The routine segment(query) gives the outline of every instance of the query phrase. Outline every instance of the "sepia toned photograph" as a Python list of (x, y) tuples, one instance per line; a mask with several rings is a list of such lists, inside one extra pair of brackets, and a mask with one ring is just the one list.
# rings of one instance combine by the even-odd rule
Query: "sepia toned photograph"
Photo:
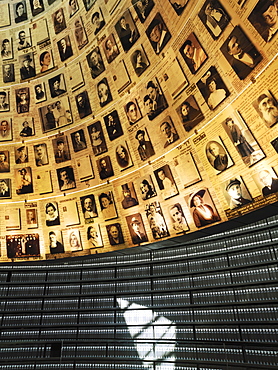
[(253, 201), (251, 196), (241, 176), (239, 176), (230, 179), (224, 183), (221, 184), (224, 196), (230, 209), (236, 209), (249, 204)]
[(256, 173), (252, 175), (254, 181), (260, 191), (264, 197), (278, 192), (278, 180), (277, 175), (273, 168), (269, 165), (265, 165), (259, 169)]
[(49, 237), (49, 249), (51, 254), (65, 253), (63, 242), (62, 234), (60, 230), (57, 230), (53, 231), (53, 230), (48, 233)]
[(87, 35), (86, 30), (84, 27), (83, 22), (81, 17), (75, 19), (74, 26), (74, 33), (77, 46), (80, 51), (87, 43), (88, 45), (88, 39)]
[(13, 3), (14, 19), (15, 23), (20, 23), (25, 21), (28, 19), (27, 12), (27, 7), (26, 2), (25, 0), (21, 0), (21, 1), (14, 4)]
[(278, 16), (277, 14), (278, 10), (277, 6), (277, 2), (272, 0), (259, 0), (253, 9), (248, 18), (249, 21), (259, 34), (266, 43), (271, 42), (276, 35), (277, 37), (278, 23)]
[(14, 58), (13, 57), (13, 50), (12, 39), (10, 38), (5, 38), (0, 40), (1, 50), (1, 57), (2, 61), (6, 60)]
[(28, 229), (37, 228), (38, 226), (38, 220), (37, 209), (35, 208), (27, 208), (25, 211), (26, 215), (26, 219), (27, 227)]
[(26, 28), (22, 29), (16, 34), (17, 38), (17, 50), (19, 51), (24, 50), (32, 46), (32, 42), (30, 34), (30, 30), (29, 28)]
[(111, 161), (110, 156), (106, 156), (99, 159), (97, 161), (97, 165), (99, 173), (100, 179), (106, 179), (114, 175), (114, 173)]
[(71, 252), (76, 252), (81, 251), (83, 250), (82, 243), (80, 235), (80, 231), (77, 229), (71, 229), (67, 231), (68, 241), (68, 245), (70, 249)]
[(29, 112), (30, 102), (30, 91), (28, 87), (23, 88), (17, 89), (15, 91), (16, 101), (17, 114), (27, 113)]
[(108, 114), (109, 115), (104, 116), (104, 120), (109, 139), (112, 141), (123, 135), (123, 131), (121, 123), (119, 117), (118, 112), (115, 110)]
[(44, 5), (43, 0), (29, 0), (30, 5), (33, 17), (37, 16), (38, 15), (43, 12), (44, 12)]
[(139, 19), (140, 19), (141, 23), (144, 23), (154, 6), (155, 5), (153, 0), (132, 0), (132, 3), (135, 10)]
[(65, 28), (66, 30), (66, 22), (64, 13), (63, 8), (59, 8), (59, 9), (55, 11), (56, 12), (52, 14), (52, 19), (53, 23), (54, 31), (56, 35), (63, 31)]
[(12, 140), (12, 121), (11, 119), (7, 120), (5, 119), (0, 121), (0, 142), (4, 141), (8, 141)]
[(91, 76), (94, 79), (99, 76), (103, 71), (104, 73), (105, 68), (102, 56), (100, 50), (101, 49), (97, 46), (86, 56), (88, 65), (90, 70)]
[(160, 190), (160, 194), (164, 200), (165, 200), (174, 196), (178, 194), (179, 193), (175, 182), (170, 168), (169, 165), (165, 165), (154, 171), (154, 174)]
[(126, 220), (130, 234), (132, 241), (133, 244), (137, 245), (148, 241), (148, 239), (146, 231), (143, 222), (142, 217), (140, 213), (137, 213), (126, 217)]
[(138, 153), (142, 161), (144, 161), (146, 160), (155, 154), (155, 152), (152, 144), (149, 138), (149, 136), (147, 130), (141, 130), (141, 129), (137, 131), (135, 137), (137, 140), (139, 145), (137, 146)]
[(155, 239), (159, 239), (170, 236), (161, 207), (159, 202), (155, 201), (146, 205), (146, 214), (152, 234), (153, 238)]
[(53, 226), (60, 225), (60, 219), (59, 214), (58, 203), (54, 201), (46, 203), (44, 207), (45, 207), (46, 226)]
[(80, 198), (82, 209), (83, 214), (85, 221), (88, 220), (89, 220), (98, 216), (96, 204), (95, 200), (95, 196), (92, 194), (88, 195), (87, 195)]
[(20, 74), (21, 80), (24, 80), (32, 78), (36, 76), (36, 72), (35, 68), (34, 57), (33, 53), (27, 53), (29, 54), (19, 55), (18, 60), (19, 58)]
[(98, 197), (102, 217), (106, 220), (116, 218), (118, 217), (114, 199), (113, 198), (113, 193), (110, 191), (104, 191), (100, 193), (99, 192)]
[(187, 133), (191, 130), (201, 122), (204, 118), (204, 116), (200, 109), (200, 108), (194, 96), (190, 95), (176, 110), (180, 118), (184, 128)]
[(147, 69), (150, 64), (150, 63), (144, 49), (142, 45), (137, 45), (137, 47), (135, 51), (131, 54), (131, 62), (135, 72), (138, 77)]
[(158, 54), (162, 51), (171, 38), (171, 35), (160, 13), (157, 13), (152, 21), (148, 27), (146, 31), (146, 34), (148, 38), (155, 53)]
[(194, 33), (191, 33), (187, 38), (180, 49), (180, 52), (189, 69), (192, 74), (195, 74), (201, 67), (208, 58), (208, 57), (205, 51), (202, 47)]
[(131, 157), (127, 142), (125, 141), (120, 142), (115, 149), (115, 154), (117, 162), (120, 168), (120, 171), (124, 171), (125, 169), (129, 168), (134, 165), (133, 164), (132, 157)]
[(39, 108), (40, 117), (42, 125), (43, 132), (47, 132), (59, 127), (61, 127), (72, 123), (72, 116), (68, 98), (65, 96), (61, 96), (58, 100), (52, 103)]
[(9, 151), (5, 150), (0, 152), (0, 173), (9, 172), (10, 172), (10, 155)]
[(69, 17), (71, 18), (72, 16), (76, 14), (76, 13), (79, 9), (79, 5), (77, 0), (69, 0), (68, 3), (68, 9)]
[(37, 84), (34, 87), (35, 96), (36, 104), (41, 102), (46, 101), (47, 97), (46, 95), (46, 91), (44, 82)]
[(34, 121), (33, 117), (25, 117), (25, 119), (24, 119), (22, 123), (19, 123), (20, 131), (19, 135), (24, 138), (25, 137), (29, 137), (35, 135), (34, 122)]
[(167, 116), (160, 124), (161, 142), (164, 143), (163, 147), (166, 148), (173, 143), (175, 143), (179, 138), (179, 136), (176, 130), (172, 120), (170, 116)]
[(129, 101), (124, 107), (125, 112), (130, 125), (132, 125), (138, 121), (142, 118), (142, 115), (136, 99)]
[(94, 29), (94, 35), (96, 35), (103, 29), (105, 25), (105, 21), (102, 14), (101, 8), (98, 8), (98, 10), (94, 12), (93, 13), (91, 17), (91, 21)]
[(61, 163), (71, 159), (69, 147), (67, 138), (66, 136), (62, 136), (60, 137), (52, 140), (53, 147), (55, 159), (56, 164), (57, 163)]
[(78, 111), (80, 119), (82, 119), (93, 113), (92, 112), (91, 105), (89, 100), (88, 93), (87, 91), (82, 91), (84, 92), (79, 93), (75, 98)]
[(44, 73), (49, 71), (54, 68), (54, 61), (51, 49), (47, 50), (45, 50), (40, 53), (39, 58), (39, 71), (40, 73)]
[(91, 142), (93, 152), (95, 156), (99, 155), (106, 152), (107, 151), (107, 147), (100, 120), (98, 121), (93, 124), (92, 124), (87, 127)]
[(4, 179), (0, 179), (0, 199), (7, 199), (12, 197), (12, 190), (11, 183), (11, 179), (7, 178), (2, 178)]
[(121, 186), (122, 197), (121, 204), (123, 209), (127, 209), (131, 207), (135, 206), (139, 204), (138, 201), (135, 191), (134, 186), (132, 182), (130, 182), (122, 185)]
[(121, 16), (120, 18), (115, 25), (115, 28), (123, 48), (125, 52), (129, 51), (138, 39), (139, 37), (139, 33), (131, 14), (129, 10), (127, 9)]
[(6, 112), (10, 111), (10, 94), (9, 90), (0, 90), (0, 113), (2, 112)]
[(111, 63), (120, 53), (116, 42), (113, 34), (110, 34), (103, 42), (102, 44), (105, 55), (108, 63)]
[(278, 121), (278, 105), (277, 101), (270, 91), (269, 90), (265, 90), (260, 92), (262, 93), (254, 100), (252, 104), (258, 114), (261, 118), (265, 125), (269, 128), (275, 125)]
[(233, 165), (234, 164), (231, 158), (220, 137), (217, 137), (210, 141), (206, 144), (205, 150), (206, 156), (209, 163), (216, 171), (217, 175)]
[(15, 163), (18, 164), (27, 163), (28, 161), (28, 150), (27, 146), (21, 146), (17, 148), (15, 148)]
[(91, 249), (101, 248), (103, 247), (103, 243), (100, 226), (98, 223), (94, 223), (87, 228), (87, 232), (88, 248)]
[(157, 195), (156, 191), (151, 175), (146, 175), (142, 177), (138, 179), (137, 178), (136, 184), (140, 194), (142, 200), (146, 200), (151, 198)]
[(161, 113), (168, 107), (168, 104), (160, 87), (156, 78), (150, 80), (145, 84), (145, 88), (141, 90), (141, 99), (143, 103), (144, 107), (144, 113), (148, 116), (149, 120), (153, 120), (155, 118)]
[(182, 233), (186, 233), (184, 232), (189, 231), (189, 227), (183, 211), (182, 207), (180, 203), (175, 203), (168, 207), (168, 211), (171, 218), (171, 225), (173, 229), (176, 233), (177, 234)]
[(20, 234), (18, 235), (6, 235), (6, 242), (7, 254), (8, 258), (13, 258), (32, 257), (36, 257), (40, 256), (40, 251), (39, 234)]
[(81, 129), (72, 133), (71, 132), (71, 137), (74, 150), (76, 152), (80, 151), (87, 148), (84, 131), (85, 130)]
[(60, 39), (57, 43), (58, 48), (60, 56), (60, 58), (62, 62), (68, 59), (72, 56), (73, 56), (73, 50), (71, 44), (71, 42), (69, 36), (65, 36), (64, 38)]
[(10, 64), (4, 64), (2, 67), (2, 71), (3, 83), (8, 83), (13, 82), (15, 81), (15, 77), (14, 64), (12, 63)]
[(76, 185), (73, 168), (72, 166), (68, 166), (62, 168), (56, 169), (57, 173), (57, 176), (60, 190), (63, 191), (74, 189), (76, 186)]
[(104, 107), (105, 106), (112, 101), (112, 97), (109, 85), (108, 84), (107, 78), (103, 78), (96, 86), (97, 96), (98, 94), (99, 103), (100, 107)]
[(34, 154), (35, 158), (36, 166), (43, 166), (48, 164), (49, 163), (48, 156), (47, 147), (45, 143), (39, 143), (41, 144), (34, 145)]
[(15, 184), (16, 194), (20, 195), (25, 194), (33, 193), (33, 188), (32, 171), (31, 167), (22, 167), (22, 168), (14, 170)]
[(186, 6), (189, 1), (190, 0), (168, 0), (172, 6), (178, 16), (180, 16), (183, 12)]
[(55, 98), (65, 93), (66, 93), (66, 88), (64, 74), (62, 73), (63, 74), (55, 75), (57, 76), (51, 78), (48, 80), (50, 92), (52, 98)]
[(106, 227), (107, 233), (109, 240), (111, 246), (119, 245), (124, 243), (124, 240), (122, 231), (121, 226), (119, 223), (114, 223), (116, 224), (107, 225)]

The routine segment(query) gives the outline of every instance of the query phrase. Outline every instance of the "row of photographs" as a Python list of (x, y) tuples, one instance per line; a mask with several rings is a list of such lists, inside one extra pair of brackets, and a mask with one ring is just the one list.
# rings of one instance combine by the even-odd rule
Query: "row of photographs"
[[(3, 61), (13, 59), (15, 48), (19, 53), (17, 63), (19, 67), (20, 79), (24, 80), (32, 78), (53, 68), (55, 64), (51, 50), (41, 50), (35, 55), (32, 51), (32, 41), (29, 27), (18, 31), (14, 38), (17, 45), (13, 45), (13, 37), (7, 35), (0, 39), (1, 49), (1, 56)], [(236, 27), (221, 47), (221, 51), (240, 79), (245, 79), (261, 60), (262, 56), (241, 28)], [(231, 17), (218, 0), (210, 1), (206, 0), (200, 11), (199, 17), (213, 38), (218, 39), (221, 34), (231, 21)], [(258, 26), (258, 19), (262, 18), (260, 28), (264, 29), (263, 35), (267, 37), (267, 41), (271, 41), (277, 29), (278, 17), (277, 3), (270, 1), (266, 2), (268, 7), (265, 12), (266, 3), (260, 0), (255, 7), (249, 18), (253, 21), (254, 25)], [(88, 35), (80, 16), (75, 22), (74, 33), (70, 27), (67, 34), (56, 43), (60, 58), (60, 62), (66, 61), (75, 54), (73, 44), (70, 36), (73, 32), (79, 50), (89, 43)], [(124, 51), (128, 52), (137, 41), (140, 35), (130, 11), (126, 10), (116, 22), (114, 27)], [(161, 14), (157, 12), (145, 32), (155, 53), (160, 54), (172, 36)], [(184, 43), (180, 51), (190, 71), (194, 74), (208, 58), (204, 49), (192, 33)], [(103, 72), (105, 68), (101, 54), (94, 55), (100, 48), (96, 48), (87, 54), (87, 58), (92, 77), (95, 78)], [(101, 44), (108, 63), (111, 63), (120, 53), (113, 31)], [(3, 83), (15, 82), (14, 63), (4, 63), (3, 68)], [(56, 16), (59, 20), (59, 32), (55, 31), (55, 35), (67, 29), (63, 8), (59, 8), (52, 16), (54, 31)], [(97, 25), (94, 34), (104, 30), (106, 24), (100, 8), (92, 17)], [(146, 68), (144, 60), (136, 60), (134, 53), (132, 59), (134, 68), (140, 73)], [(270, 21), (268, 13), (274, 15)], [(98, 13), (98, 22), (94, 18)], [(271, 31), (271, 37), (266, 36)], [(212, 28), (210, 21), (214, 24)], [(210, 11), (214, 16), (209, 15)]]
[[(44, 204), (45, 215), (44, 220), (49, 240), (45, 240), (45, 254), (55, 254), (69, 252), (78, 252), (84, 249), (93, 249), (104, 248), (105, 244), (102, 235), (106, 231), (105, 240), (111, 247), (120, 245), (131, 241), (133, 245), (139, 245), (143, 243), (190, 231), (189, 225), (193, 222), (196, 228), (207, 226), (220, 221), (221, 219), (208, 189), (202, 188), (184, 197), (186, 206), (174, 201), (164, 210), (158, 201), (151, 201), (145, 205), (145, 214), (130, 211), (129, 215), (125, 217), (126, 225), (123, 226), (128, 230), (129, 234), (125, 236), (120, 222), (105, 224), (93, 221), (101, 213), (106, 222), (118, 218), (117, 211), (112, 191), (103, 191), (98, 195), (89, 194), (80, 198), (81, 208), (86, 225), (86, 238), (83, 242), (77, 225), (81, 224), (76, 200), (71, 200), (60, 202), (53, 201)], [(7, 258), (33, 257), (40, 256), (39, 234), (21, 234), (19, 235), (6, 235)], [(232, 210), (247, 207), (252, 204), (253, 200), (241, 176), (237, 176), (221, 184), (227, 203)], [(278, 192), (278, 179), (274, 170), (269, 168), (261, 171), (254, 176), (254, 180), (262, 192), (263, 196), (267, 197)], [(121, 204), (122, 208), (127, 209), (138, 206), (139, 202), (132, 182), (122, 185), (122, 199)], [(165, 167), (156, 171), (161, 182), (160, 190), (164, 192), (167, 187), (171, 192), (171, 197), (176, 195), (177, 191), (169, 175), (169, 168)], [(5, 215), (6, 231), (21, 230), (20, 208), (15, 208), (12, 212), (9, 208), (9, 215)], [(156, 191), (150, 175), (139, 180), (142, 199), (147, 200), (156, 196)], [(25, 206), (25, 214), (27, 229), (33, 229), (38, 228), (38, 211), (37, 204), (32, 204)], [(60, 225), (61, 225), (59, 206), (61, 207), (64, 223), (69, 229), (61, 233)], [(185, 208), (189, 208), (190, 221), (185, 215)], [(63, 242), (63, 233), (65, 240), (66, 247)], [(148, 224), (147, 231), (144, 222)]]

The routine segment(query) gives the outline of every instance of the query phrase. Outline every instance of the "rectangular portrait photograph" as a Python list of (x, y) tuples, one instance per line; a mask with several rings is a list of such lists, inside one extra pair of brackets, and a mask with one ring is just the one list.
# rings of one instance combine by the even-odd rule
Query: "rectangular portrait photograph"
[(52, 98), (55, 98), (67, 92), (64, 75), (65, 74), (61, 73), (51, 78), (48, 81), (50, 92)]
[(101, 216), (102, 214), (103, 219), (107, 220), (111, 219), (116, 218), (118, 217), (114, 199), (112, 191), (104, 191), (98, 194), (98, 199), (101, 211)]
[(129, 149), (128, 145), (126, 141), (122, 141), (116, 146), (115, 151), (116, 161), (117, 161), (120, 171), (123, 171), (133, 166), (133, 162)]
[(65, 135), (61, 136), (57, 137), (59, 138), (52, 139), (52, 142), (55, 160), (56, 163), (61, 163), (71, 159), (68, 141), (67, 136), (63, 136)]
[(160, 13), (157, 13), (151, 22), (146, 31), (146, 34), (150, 42), (153, 49), (156, 54), (160, 54), (161, 52), (164, 48), (171, 38), (171, 34), (167, 26)]
[(262, 56), (243, 31), (240, 26), (236, 26), (229, 36), (220, 49), (227, 60), (239, 78), (243, 80), (249, 75), (260, 62), (262, 60)]
[(76, 19), (75, 17), (74, 28), (74, 33), (77, 46), (80, 51), (87, 43), (88, 45), (88, 37), (81, 17), (77, 17)]
[(130, 125), (132, 125), (139, 121), (142, 117), (142, 115), (138, 104), (136, 99), (132, 99), (125, 104), (124, 109), (128, 120)]
[(216, 137), (209, 141), (208, 141), (204, 149), (205, 151), (206, 157), (208, 161), (211, 166), (215, 171), (216, 174), (222, 173), (225, 170), (231, 167), (234, 163), (227, 150), (223, 142), (220, 137)]
[(174, 196), (178, 194), (179, 193), (175, 182), (169, 165), (165, 165), (154, 171), (154, 174), (160, 190), (160, 193), (164, 200), (165, 200)]
[(17, 124), (19, 131), (19, 136), (23, 138), (33, 136), (35, 135), (34, 118), (32, 117), (27, 116), (27, 117), (22, 118)]
[(154, 78), (145, 83), (145, 87), (140, 91), (140, 95), (142, 103), (144, 106), (144, 112), (147, 116), (149, 120), (153, 120), (155, 118), (161, 113), (168, 107), (168, 104), (156, 78)]
[(148, 220), (152, 235), (154, 239), (160, 239), (166, 237), (170, 235), (163, 215), (161, 207), (159, 202), (155, 201), (146, 205), (146, 216)]
[(31, 167), (22, 167), (18, 169), (14, 169), (16, 194), (20, 195), (25, 194), (33, 193), (33, 188), (32, 171)]
[(97, 161), (97, 166), (100, 178), (102, 180), (106, 179), (114, 175), (114, 171), (112, 165), (110, 156), (106, 156), (99, 159)]
[(109, 115), (104, 116), (104, 120), (107, 131), (108, 136), (110, 140), (111, 141), (112, 141), (123, 135), (123, 131), (119, 116), (117, 111), (115, 110), (114, 110), (108, 114)]
[(216, 107), (230, 95), (230, 93), (225, 84), (223, 80), (214, 66), (212, 66), (202, 77), (197, 83), (197, 85), (209, 108), (212, 110), (216, 109)]
[(39, 234), (35, 233), (37, 234), (24, 234), (10, 235), (6, 235), (6, 240), (7, 254), (8, 258), (36, 257), (40, 256), (40, 251)]
[(120, 192), (122, 193), (121, 202), (122, 208), (125, 209), (131, 208), (131, 207), (139, 205), (137, 196), (135, 192), (134, 186), (132, 182), (130, 182), (128, 183), (122, 184), (120, 188)]
[(190, 33), (183, 44), (180, 49), (180, 52), (189, 69), (192, 74), (195, 74), (201, 67), (208, 58), (208, 57), (205, 51), (200, 43), (194, 33)]
[(131, 14), (129, 10), (127, 9), (120, 17), (115, 25), (115, 28), (123, 48), (125, 52), (128, 52), (138, 39), (139, 37), (139, 33)]
[(126, 217), (126, 220), (130, 234), (132, 240), (132, 244), (137, 245), (148, 241), (148, 239), (146, 231), (143, 223), (141, 213), (137, 213)]
[(0, 113), (2, 112), (6, 112), (10, 111), (10, 91), (8, 90), (0, 90)]
[(18, 60), (19, 58), (20, 74), (21, 80), (25, 80), (30, 79), (36, 76), (35, 64), (34, 59), (34, 54), (32, 53), (26, 53), (28, 54), (20, 55), (19, 54)]
[(135, 72), (138, 77), (147, 69), (150, 64), (150, 63), (143, 47), (143, 45), (137, 45), (135, 52), (134, 50), (130, 57), (133, 68)]
[(258, 0), (255, 6), (250, 14), (248, 18), (249, 21), (259, 34), (266, 43), (271, 42), (276, 35), (277, 37), (277, 2), (270, 0)]
[(83, 250), (81, 238), (79, 229), (69, 229), (71, 230), (67, 230), (67, 241), (68, 247), (71, 252), (76, 252), (81, 251)]
[(119, 223), (115, 223), (106, 226), (107, 233), (109, 240), (111, 246), (119, 245), (124, 243), (124, 239), (122, 229), (120, 224)]
[(43, 166), (49, 164), (48, 154), (47, 149), (47, 147), (45, 143), (39, 143), (41, 144), (34, 145), (34, 154), (35, 158), (36, 166)]
[(194, 96), (192, 95), (191, 95), (183, 101), (181, 105), (180, 104), (176, 110), (186, 132), (190, 131), (201, 122), (204, 118), (204, 116)]
[(231, 18), (230, 17), (225, 9), (218, 0), (206, 0), (199, 13), (199, 17), (201, 21), (207, 30), (214, 40), (219, 38), (222, 33), (229, 23)]
[(94, 223), (87, 227), (87, 236), (88, 244), (87, 244), (89, 249), (103, 248), (103, 243), (100, 226), (98, 223)]
[(112, 33), (103, 41), (102, 46), (108, 63), (110, 64), (120, 53), (119, 49), (115, 40), (114, 34)]
[(239, 112), (235, 111), (235, 112), (229, 115), (222, 124), (222, 125), (231, 141), (238, 152), (241, 158), (245, 165), (249, 167), (253, 165), (265, 157), (265, 155), (249, 128), (242, 118)]
[(175, 143), (179, 138), (179, 136), (177, 132), (173, 122), (170, 116), (167, 116), (161, 121), (160, 126), (161, 139), (160, 141), (162, 144), (164, 148), (166, 148), (173, 143)]
[(46, 73), (50, 71), (54, 68), (54, 60), (52, 52), (52, 50), (48, 48), (47, 49), (41, 50), (39, 56), (37, 64), (37, 73)]
[(168, 212), (170, 216), (171, 220), (171, 226), (176, 233), (176, 234), (183, 233), (189, 231), (189, 227), (183, 211), (182, 207), (180, 203), (172, 203), (168, 208)]
[(157, 195), (157, 194), (151, 175), (146, 174), (146, 175), (136, 180), (136, 184), (139, 191), (138, 193), (141, 195), (141, 199), (144, 200), (150, 199), (151, 198)]
[(25, 211), (26, 215), (26, 219), (27, 227), (28, 229), (37, 228), (38, 226), (38, 220), (37, 209), (35, 208), (27, 208)]
[(154, 6), (154, 1), (152, 0), (142, 0), (140, 1), (136, 0), (132, 0), (132, 3), (134, 8), (141, 23), (144, 23)]
[(15, 34), (16, 36), (16, 43), (15, 48), (19, 51), (21, 51), (30, 48), (32, 45), (32, 41), (30, 31), (31, 30), (27, 27), (23, 27), (22, 25), (22, 28)]
[(189, 0), (176, 0), (178, 1), (172, 0), (168, 0), (172, 6), (178, 16), (180, 16), (183, 12)]
[(92, 111), (90, 102), (89, 98), (88, 93), (87, 91), (83, 91), (76, 96), (75, 97), (77, 107), (79, 115), (79, 118), (82, 119), (86, 117), (91, 114), (92, 114)]
[(95, 156), (97, 156), (106, 152), (107, 151), (107, 147), (105, 138), (103, 132), (103, 131), (100, 120), (87, 127), (89, 135), (91, 142), (93, 152)]
[(0, 142), (3, 141), (8, 141), (12, 140), (12, 119), (8, 118), (10, 119), (4, 119), (0, 121)]
[[(5, 38), (5, 34), (0, 35), (4, 38), (0, 39), (1, 51), (1, 57), (2, 61), (13, 59), (13, 42), (11, 37), (7, 36)], [(1, 18), (0, 20), (0, 25), (1, 23)]]
[(278, 121), (278, 105), (277, 100), (269, 90), (265, 90), (261, 91), (260, 95), (256, 97), (252, 104), (255, 109), (260, 117), (264, 124), (269, 128), (275, 125)]
[(147, 129), (141, 130), (143, 129), (141, 129), (137, 131), (135, 135), (135, 139), (138, 141), (138, 145), (137, 150), (141, 160), (144, 161), (145, 161), (155, 154), (155, 152), (151, 141), (150, 140), (147, 130)]
[(87, 147), (84, 130), (82, 129), (79, 130), (72, 133), (71, 134), (72, 143), (74, 151), (74, 152), (78, 152), (87, 148)]
[(40, 103), (44, 101), (46, 101), (47, 98), (45, 85), (43, 81), (42, 83), (36, 84), (34, 87), (35, 96), (35, 100), (36, 104)]
[(93, 194), (89, 194), (82, 197), (80, 199), (83, 215), (86, 223), (91, 222), (93, 222), (93, 218), (98, 217), (97, 207), (96, 204), (95, 197)]
[(233, 209), (237, 209), (243, 206), (250, 204), (253, 200), (241, 176), (237, 176), (237, 177), (230, 178), (230, 179), (221, 184), (220, 185), (222, 189), (224, 196), (226, 200), (227, 204), (231, 210)]
[(274, 169), (270, 166), (264, 164), (260, 169), (258, 168), (256, 172), (252, 176), (255, 183), (258, 188), (264, 197), (278, 192), (278, 181), (277, 174)]
[(18, 114), (27, 113), (29, 112), (30, 100), (30, 92), (29, 88), (25, 87), (25, 88), (16, 89), (15, 91), (16, 101), (16, 106), (17, 112)]
[(220, 221), (220, 217), (214, 204), (210, 194), (207, 188), (204, 188), (197, 191), (186, 196), (185, 199), (187, 203), (191, 213), (194, 222), (196, 227), (200, 228), (214, 223)]
[(4, 179), (0, 179), (0, 199), (7, 199), (12, 197), (11, 179), (9, 178), (2, 178)]
[(42, 129), (44, 133), (52, 130), (58, 127), (62, 127), (69, 124), (73, 123), (70, 105), (68, 97), (64, 96), (60, 96), (58, 100), (52, 103), (39, 108), (40, 117), (42, 126)]
[(76, 184), (75, 179), (73, 168), (72, 166), (67, 166), (62, 168), (56, 169), (57, 173), (57, 175), (60, 191), (64, 191), (69, 190), (76, 188)]

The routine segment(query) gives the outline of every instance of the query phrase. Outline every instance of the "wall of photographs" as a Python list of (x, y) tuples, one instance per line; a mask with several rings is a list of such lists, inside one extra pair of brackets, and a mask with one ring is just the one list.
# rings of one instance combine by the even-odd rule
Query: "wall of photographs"
[(260, 0), (199, 0), (134, 0), (130, 1), (110, 0), (36, 0), (8, 1), (2, 0), (0, 6), (0, 206), (1, 261), (43, 259), (100, 253), (141, 245), (197, 230), (247, 213), (277, 201), (278, 104), (277, 57), (278, 35), (278, 1)]

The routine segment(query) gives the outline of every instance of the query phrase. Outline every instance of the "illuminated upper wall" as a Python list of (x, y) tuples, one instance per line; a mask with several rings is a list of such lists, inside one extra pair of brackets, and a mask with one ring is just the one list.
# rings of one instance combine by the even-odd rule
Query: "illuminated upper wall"
[(135, 2), (109, 0), (101, 1), (29, 1), (2, 1), (0, 5), (0, 44), (1, 48), (0, 89), (0, 213), (1, 261), (51, 258), (104, 252), (148, 243), (205, 227), (249, 212), (277, 200), (277, 192), (278, 110), (275, 98), (278, 94), (277, 69), (277, 49), (278, 5), (270, 1), (177, 1), (147, 0)]

